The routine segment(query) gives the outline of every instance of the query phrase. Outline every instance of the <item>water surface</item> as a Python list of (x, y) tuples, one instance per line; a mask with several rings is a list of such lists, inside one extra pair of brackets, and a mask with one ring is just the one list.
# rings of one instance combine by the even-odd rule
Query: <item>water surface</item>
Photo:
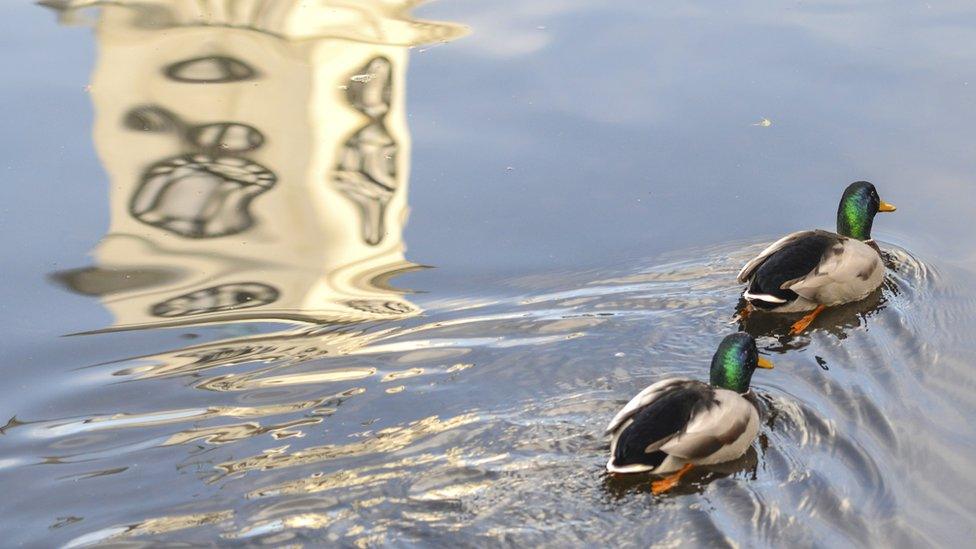
[[(5, 489), (0, 526), (10, 544), (33, 547), (165, 543), (248, 545), (583, 545), (610, 541), (637, 545), (960, 546), (976, 535), (973, 343), (968, 327), (976, 318), (976, 263), (969, 225), (974, 204), (971, 87), (976, 81), (976, 9), (960, 1), (930, 6), (751, 2), (732, 12), (717, 3), (441, 2), (410, 11), (411, 2), (56, 2), (2, 6), (2, 188), (4, 359), (0, 407), (0, 476)], [(648, 477), (610, 480), (603, 471), (609, 444), (601, 430), (618, 407), (647, 384), (671, 375), (701, 376), (720, 336), (740, 327), (752, 332), (778, 367), (753, 379), (765, 416), (760, 438), (740, 461), (696, 472), (667, 496), (651, 496)], [(831, 227), (841, 189), (857, 178), (871, 180), (899, 210), (874, 225), (889, 267), (884, 288), (863, 302), (824, 313), (807, 335), (788, 337), (789, 319), (751, 318), (744, 327), (734, 323), (737, 269), (773, 237), (797, 228)]]

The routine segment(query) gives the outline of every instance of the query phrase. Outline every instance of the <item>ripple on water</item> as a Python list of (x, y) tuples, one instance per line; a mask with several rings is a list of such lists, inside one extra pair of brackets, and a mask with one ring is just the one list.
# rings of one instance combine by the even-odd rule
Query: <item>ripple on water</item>
[[(66, 386), (61, 407), (79, 412), (67, 418), (14, 418), (0, 431), (14, 450), (3, 460), (7, 471), (38, 465), (51, 471), (43, 483), (52, 494), (84, 488), (118, 495), (97, 513), (41, 494), (12, 514), (49, 513), (63, 542), (73, 546), (126, 540), (286, 544), (326, 539), (341, 544), (421, 543), (577, 545), (616, 539), (679, 545), (899, 545), (940, 543), (959, 536), (944, 530), (944, 514), (967, 512), (976, 502), (967, 454), (976, 442), (970, 428), (976, 384), (969, 362), (974, 344), (952, 328), (972, 319), (974, 308), (955, 272), (937, 270), (902, 249), (885, 245), (889, 272), (883, 288), (865, 302), (826, 312), (808, 332), (795, 338), (785, 333), (791, 318), (760, 314), (741, 326), (732, 321), (740, 288), (733, 280), (739, 265), (763, 245), (714, 247), (630, 271), (514, 280), (508, 296), (430, 301), (423, 315), (396, 321), (232, 336), (83, 368), (84, 383)], [(756, 335), (762, 350), (775, 355), (776, 369), (753, 378), (765, 419), (759, 440), (741, 460), (694, 472), (675, 491), (653, 497), (647, 477), (608, 479), (603, 470), (609, 443), (601, 434), (607, 419), (641, 387), (669, 375), (703, 376), (715, 344), (723, 334), (740, 327)], [(171, 488), (156, 498), (134, 498), (128, 484)]]

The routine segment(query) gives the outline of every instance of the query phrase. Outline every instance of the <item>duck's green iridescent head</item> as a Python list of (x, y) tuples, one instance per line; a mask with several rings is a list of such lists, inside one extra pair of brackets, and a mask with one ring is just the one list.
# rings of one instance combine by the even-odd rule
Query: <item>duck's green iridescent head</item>
[(773, 368), (772, 363), (766, 359), (759, 356), (755, 340), (751, 335), (741, 332), (724, 337), (712, 359), (710, 375), (710, 383), (715, 386), (735, 391), (741, 394), (749, 391), (752, 375), (757, 367), (767, 369)]
[(864, 181), (857, 181), (848, 186), (843, 195), (839, 205), (837, 216), (837, 230), (839, 234), (864, 241), (871, 239), (871, 229), (875, 215), (879, 212), (888, 212), (895, 211), (896, 207), (881, 200), (875, 188), (871, 183)]

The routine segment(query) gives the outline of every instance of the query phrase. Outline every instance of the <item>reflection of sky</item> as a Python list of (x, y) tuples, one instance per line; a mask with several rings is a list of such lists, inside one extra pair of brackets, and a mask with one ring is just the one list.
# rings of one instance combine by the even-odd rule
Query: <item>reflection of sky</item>
[(41, 357), (45, 351), (38, 348), (38, 340), (45, 338), (48, 352), (57, 353), (50, 339), (68, 331), (112, 322), (109, 314), (89, 298), (73, 295), (51, 286), (44, 275), (56, 269), (88, 264), (86, 253), (108, 228), (108, 182), (91, 141), (92, 106), (85, 89), (94, 63), (95, 46), (90, 27), (59, 27), (52, 12), (27, 2), (1, 2), (0, 7), (0, 70), (5, 84), (0, 87), (0, 168), (3, 174), (0, 197), (0, 251), (5, 259), (0, 293), (6, 334), (0, 347), (6, 350), (23, 350), (23, 356)]
[[(863, 177), (879, 184), (883, 196), (901, 207), (898, 213), (878, 221), (876, 234), (946, 260), (958, 257), (974, 262), (971, 244), (955, 235), (968, 234), (974, 204), (972, 127), (976, 126), (976, 9), (963, 2), (922, 5), (759, 3), (727, 12), (721, 4), (564, 2), (481, 3), (470, 1), (427, 4), (417, 16), (470, 23), (475, 34), (450, 44), (414, 49), (408, 69), (408, 111), (413, 140), (410, 215), (405, 236), (409, 259), (442, 268), (410, 276), (409, 286), (435, 292), (446, 279), (472, 273), (509, 273), (548, 267), (616, 265), (617, 260), (732, 239), (771, 236), (791, 228), (832, 227), (838, 192), (849, 181)], [(8, 329), (50, 335), (105, 325), (109, 317), (89, 299), (49, 287), (42, 275), (55, 269), (79, 266), (107, 226), (107, 180), (91, 145), (91, 103), (84, 89), (91, 71), (95, 46), (88, 27), (58, 27), (51, 11), (11, 1), (0, 5), (0, 71), (6, 76), (0, 94), (0, 167), (6, 176), (0, 186), (2, 247), (5, 260), (2, 302), (7, 311), (57, 310), (63, 318), (53, 326), (21, 314)], [(752, 126), (764, 116), (774, 122), (768, 129)]]
[[(576, 2), (481, 4), (468, 2), (433, 4), (420, 13), (426, 17), (465, 20), (475, 33), (457, 43), (413, 56), (408, 93), (414, 142), (412, 218), (406, 235), (412, 254), (425, 262), (466, 269), (604, 263), (618, 256), (644, 256), (662, 251), (813, 226), (831, 227), (840, 190), (850, 181), (863, 178), (878, 182), (883, 196), (902, 207), (898, 213), (877, 222), (878, 237), (922, 245), (967, 229), (974, 202), (970, 130), (976, 116), (971, 99), (976, 80), (976, 10), (958, 1), (953, 7), (870, 5), (854, 9), (843, 4), (765, 4), (727, 11), (720, 4), (691, 6), (634, 2), (626, 6)], [(972, 254), (969, 244), (955, 240), (933, 251)], [(764, 116), (774, 121), (770, 129), (752, 126)]]

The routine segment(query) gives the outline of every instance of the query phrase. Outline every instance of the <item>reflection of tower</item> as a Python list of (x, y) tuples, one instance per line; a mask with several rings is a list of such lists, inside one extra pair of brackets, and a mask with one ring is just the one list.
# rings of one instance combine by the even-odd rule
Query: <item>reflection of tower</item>
[(238, 0), (232, 3), (212, 0), (132, 1), (69, 0), (51, 3), (67, 16), (82, 17), (76, 8), (99, 4), (97, 31), (100, 54), (90, 89), (96, 111), (95, 144), (111, 180), (111, 227), (95, 251), (96, 267), (56, 273), (55, 278), (75, 291), (99, 296), (116, 317), (114, 329), (254, 319), (291, 319), (317, 322), (392, 318), (416, 313), (416, 308), (384, 283), (390, 275), (412, 267), (403, 257), (402, 230), (405, 221), (410, 142), (404, 115), (404, 77), (408, 45), (452, 39), (462, 32), (458, 26), (410, 20), (405, 11), (414, 1), (373, 0), (351, 3), (340, 0)]

